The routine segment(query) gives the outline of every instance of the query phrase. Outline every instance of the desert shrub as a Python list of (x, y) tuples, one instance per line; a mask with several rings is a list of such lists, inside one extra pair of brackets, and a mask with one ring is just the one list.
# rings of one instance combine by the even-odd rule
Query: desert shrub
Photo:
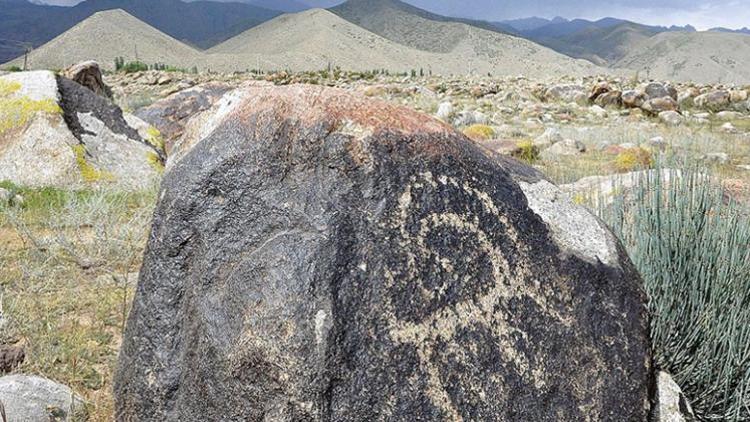
[(531, 140), (525, 140), (517, 143), (517, 152), (514, 153), (515, 158), (517, 158), (528, 163), (533, 163), (537, 161), (540, 156), (540, 152), (538, 147), (534, 145)]
[(600, 213), (622, 240), (634, 263), (641, 272), (650, 301), (652, 342), (657, 366), (671, 373), (692, 403), (697, 415), (704, 420), (750, 420), (750, 300), (750, 220), (746, 209), (726, 201), (720, 189), (711, 186), (706, 177), (695, 172), (685, 172), (666, 186), (661, 170), (646, 173), (631, 196), (617, 199), (612, 206), (600, 209)]
[(630, 172), (635, 170), (639, 170), (651, 168), (654, 163), (654, 159), (650, 151), (640, 147), (634, 147), (621, 152), (616, 157), (614, 163), (615, 169), (619, 172)]
[(125, 74), (138, 72), (145, 71), (149, 70), (149, 66), (147, 64), (140, 61), (124, 62), (124, 60), (119, 60), (121, 61), (116, 61), (116, 70), (126, 73)]
[(9, 72), (20, 72), (24, 70), (20, 67), (16, 65), (12, 65), (7, 67), (3, 70), (5, 70)]
[(476, 141), (481, 141), (490, 139), (495, 136), (495, 130), (491, 127), (486, 125), (478, 124), (474, 124), (464, 129), (463, 133), (469, 138)]

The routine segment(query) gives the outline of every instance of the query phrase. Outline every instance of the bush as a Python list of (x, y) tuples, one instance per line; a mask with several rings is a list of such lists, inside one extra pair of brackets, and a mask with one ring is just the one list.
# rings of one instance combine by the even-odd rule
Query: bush
[(517, 145), (517, 152), (513, 154), (515, 158), (519, 159), (528, 163), (532, 164), (538, 160), (540, 156), (540, 152), (538, 147), (534, 145), (531, 140), (526, 140), (524, 141), (520, 141)]
[(125, 62), (124, 58), (118, 56), (115, 60), (115, 70), (120, 71), (126, 73), (132, 73), (149, 70), (149, 66), (141, 61)]
[(750, 284), (750, 220), (745, 209), (726, 201), (720, 189), (712, 187), (706, 177), (695, 172), (685, 172), (682, 177), (671, 177), (667, 187), (661, 171), (646, 172), (633, 194), (626, 199), (619, 198), (610, 208), (600, 210), (601, 215), (621, 238), (633, 261), (642, 274), (650, 301), (652, 342), (657, 366), (672, 374), (692, 403), (697, 416), (705, 420), (750, 420)]
[(627, 149), (621, 152), (616, 156), (614, 165), (618, 172), (629, 172), (637, 170), (649, 169), (653, 166), (654, 160), (650, 151), (640, 147), (636, 147)]
[(495, 136), (495, 132), (493, 128), (489, 126), (480, 124), (476, 124), (468, 127), (463, 131), (464, 135), (473, 140), (477, 141), (481, 141), (490, 139)]

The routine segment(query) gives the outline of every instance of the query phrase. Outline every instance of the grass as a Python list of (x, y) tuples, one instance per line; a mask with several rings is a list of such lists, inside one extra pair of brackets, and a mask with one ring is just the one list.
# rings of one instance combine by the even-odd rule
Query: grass
[(0, 343), (23, 344), (26, 350), (26, 360), (17, 372), (38, 374), (70, 386), (86, 400), (90, 421), (110, 421), (112, 416), (111, 384), (122, 333), (134, 288), (133, 279), (140, 266), (141, 255), (145, 245), (151, 213), (155, 203), (155, 189), (132, 193), (107, 190), (22, 189), (4, 182), (4, 186), (24, 196), (25, 201), (22, 207), (0, 207), (0, 294), (9, 325), (0, 335)]
[(473, 140), (478, 141), (482, 141), (492, 139), (495, 135), (495, 131), (491, 126), (479, 124), (475, 124), (470, 126), (463, 130), (464, 135)]

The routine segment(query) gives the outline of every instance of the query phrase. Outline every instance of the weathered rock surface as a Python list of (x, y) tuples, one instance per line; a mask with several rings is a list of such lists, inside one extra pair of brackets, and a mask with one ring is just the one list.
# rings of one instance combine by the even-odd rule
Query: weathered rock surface
[(164, 139), (166, 151), (168, 155), (174, 144), (184, 132), (184, 128), (188, 120), (197, 114), (208, 109), (230, 89), (230, 85), (223, 83), (207, 83), (178, 92), (151, 105), (135, 111), (135, 115), (152, 125), (159, 130)]
[(0, 180), (8, 180), (18, 185), (35, 186), (57, 186), (76, 187), (88, 183), (116, 183), (129, 187), (147, 186), (159, 175), (164, 159), (162, 151), (142, 138), (125, 120), (120, 109), (106, 99), (95, 94), (77, 83), (45, 71), (13, 73), (0, 78), (0, 85), (6, 88), (0, 91)]
[(697, 420), (687, 399), (682, 392), (680, 388), (668, 373), (659, 370), (657, 375), (656, 396), (651, 419), (654, 422), (691, 422)]
[(73, 421), (83, 410), (83, 402), (73, 392), (69, 387), (41, 377), (22, 375), (8, 375), (0, 378), (0, 401), (4, 406), (6, 418), (10, 422)]
[(109, 98), (112, 98), (112, 93), (109, 87), (103, 81), (101, 70), (98, 63), (94, 61), (86, 61), (73, 65), (64, 71), (63, 76), (89, 89), (98, 95)]
[(8, 345), (0, 344), (0, 374), (8, 373), (16, 369), (25, 359), (25, 351), (23, 347), (19, 345)]
[(167, 171), (121, 352), (115, 385), (117, 420), (216, 420), (279, 421), (408, 420), (646, 420), (650, 386), (653, 381), (644, 294), (638, 274), (613, 236), (599, 220), (573, 203), (534, 170), (505, 157), (493, 157), (439, 121), (406, 109), (320, 86), (251, 87), (230, 93), (232, 105), (203, 118), (204, 138), (182, 146), (184, 152)]

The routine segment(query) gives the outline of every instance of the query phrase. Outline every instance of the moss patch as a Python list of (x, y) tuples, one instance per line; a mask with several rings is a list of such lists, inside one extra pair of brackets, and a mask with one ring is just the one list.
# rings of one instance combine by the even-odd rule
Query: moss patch
[(159, 130), (152, 126), (147, 129), (147, 136), (146, 141), (160, 151), (164, 151), (165, 147), (165, 142), (163, 137)]
[(159, 174), (162, 174), (164, 170), (164, 166), (161, 159), (158, 154), (152, 152), (148, 152), (150, 153), (147, 153), (147, 160), (151, 167), (155, 169)]

